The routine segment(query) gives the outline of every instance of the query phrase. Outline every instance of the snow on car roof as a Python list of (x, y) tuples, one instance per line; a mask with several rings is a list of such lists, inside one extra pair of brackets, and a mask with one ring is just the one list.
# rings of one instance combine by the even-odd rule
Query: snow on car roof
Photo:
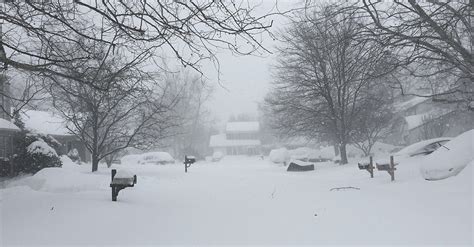
[(442, 141), (449, 141), (453, 138), (445, 137), (440, 137), (442, 138), (437, 138), (425, 140), (412, 144), (402, 149), (396, 153), (394, 154), (397, 155), (409, 155), (421, 149), (430, 144)]

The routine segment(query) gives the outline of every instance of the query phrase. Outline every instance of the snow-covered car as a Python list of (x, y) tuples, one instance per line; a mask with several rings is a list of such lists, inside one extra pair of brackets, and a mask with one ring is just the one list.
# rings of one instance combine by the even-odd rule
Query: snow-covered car
[(421, 141), (408, 146), (395, 153), (394, 156), (410, 157), (427, 155), (432, 153), (439, 148), (445, 146), (443, 145), (447, 143), (448, 142), (453, 138), (445, 137), (441, 137), (443, 138), (437, 138)]
[(291, 159), (289, 151), (285, 148), (280, 148), (278, 149), (274, 149), (270, 151), (269, 158), (271, 162), (278, 164), (283, 164), (287, 165)]
[(334, 157), (334, 153), (332, 152), (327, 152), (327, 150), (322, 150), (314, 149), (306, 147), (302, 147), (291, 150), (289, 150), (291, 158), (295, 160), (299, 160), (307, 162), (323, 162), (330, 161)]
[(223, 153), (219, 151), (215, 151), (212, 156), (212, 160), (213, 162), (217, 162), (221, 160), (224, 156), (224, 154)]
[(141, 158), (139, 162), (141, 164), (147, 164), (162, 165), (175, 163), (175, 161), (171, 155), (169, 153), (165, 152), (151, 152), (147, 153), (141, 154)]
[(446, 143), (445, 148), (440, 148), (428, 156), (421, 162), (420, 171), (422, 176), (427, 180), (439, 180), (454, 176), (461, 172), (469, 163), (473, 163), (474, 159), (474, 129), (463, 133), (452, 140)]

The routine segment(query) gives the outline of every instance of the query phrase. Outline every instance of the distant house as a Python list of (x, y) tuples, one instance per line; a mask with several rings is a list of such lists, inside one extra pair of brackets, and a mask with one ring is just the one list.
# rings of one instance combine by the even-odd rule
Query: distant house
[(474, 117), (472, 113), (465, 110), (459, 109), (453, 104), (447, 104), (438, 102), (434, 102), (431, 98), (413, 96), (396, 105), (395, 109), (398, 115), (395, 131), (387, 138), (394, 144), (405, 145), (411, 144), (423, 140), (444, 136), (453, 137), (463, 132), (473, 128)]
[(219, 151), (227, 155), (255, 155), (260, 154), (261, 150), (260, 132), (260, 127), (258, 122), (228, 122), (225, 129), (225, 133), (211, 136), (210, 141), (210, 146), (213, 150), (215, 152)]
[(51, 136), (58, 141), (61, 145), (58, 151), (59, 155), (66, 155), (70, 151), (74, 149), (78, 151), (81, 161), (87, 162), (91, 160), (90, 152), (86, 148), (85, 144), (82, 142), (66, 128), (65, 121), (60, 117), (50, 112), (42, 111), (30, 110), (26, 110), (22, 115), (22, 119), (25, 124), (25, 128), (35, 133), (50, 135)]

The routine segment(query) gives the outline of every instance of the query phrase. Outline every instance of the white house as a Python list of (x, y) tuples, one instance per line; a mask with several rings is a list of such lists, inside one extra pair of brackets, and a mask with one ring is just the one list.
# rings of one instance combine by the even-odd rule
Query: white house
[(255, 155), (260, 154), (261, 150), (260, 132), (260, 127), (258, 122), (228, 122), (225, 129), (225, 133), (211, 136), (210, 141), (210, 146), (213, 150), (215, 152), (219, 151), (227, 155)]

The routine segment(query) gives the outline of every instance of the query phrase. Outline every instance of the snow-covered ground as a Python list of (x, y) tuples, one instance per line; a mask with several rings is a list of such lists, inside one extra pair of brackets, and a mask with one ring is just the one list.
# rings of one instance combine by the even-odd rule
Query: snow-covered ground
[[(439, 244), (443, 246), (457, 244), (471, 245), (472, 241), (473, 204), (472, 163), (456, 176), (441, 181), (425, 181), (420, 174), (418, 165), (421, 158), (413, 158), (398, 165), (394, 182), (390, 182), (389, 174), (376, 171), (373, 180), (366, 171), (359, 171), (356, 164), (340, 166), (328, 163), (316, 163), (316, 170), (308, 172), (287, 172), (285, 167), (254, 157), (234, 157), (228, 156), (219, 162), (201, 162), (193, 165), (185, 175), (183, 165), (116, 165), (115, 168), (138, 175), (138, 184), (134, 187), (121, 190), (117, 202), (111, 202), (110, 170), (104, 167), (92, 174), (89, 166), (75, 166), (68, 164), (63, 168), (48, 168), (31, 177), (26, 177), (5, 183), (0, 191), (1, 226), (0, 245), (122, 245), (126, 246), (166, 244), (202, 245), (213, 244), (285, 244), (345, 244), (349, 245), (384, 244)], [(358, 189), (330, 190), (336, 187), (353, 187)]]

